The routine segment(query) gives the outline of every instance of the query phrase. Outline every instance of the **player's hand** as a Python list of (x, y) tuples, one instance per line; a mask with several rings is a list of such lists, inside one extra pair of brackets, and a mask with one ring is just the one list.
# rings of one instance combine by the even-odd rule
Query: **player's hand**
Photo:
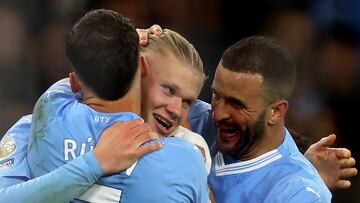
[(159, 138), (159, 137), (156, 133), (152, 132), (150, 126), (146, 123), (144, 123), (141, 119), (137, 119), (127, 122), (118, 122), (107, 128), (102, 134), (97, 145), (96, 146), (93, 151), (94, 155), (98, 159), (106, 174), (110, 174), (118, 172), (124, 170), (128, 168), (137, 160), (142, 156), (151, 152), (161, 149), (163, 145), (161, 142), (154, 142), (149, 144), (143, 145), (142, 144), (148, 141)]
[(311, 145), (305, 153), (305, 155), (312, 163), (316, 168), (320, 174), (329, 189), (348, 189), (351, 185), (349, 178), (357, 175), (357, 169), (353, 166), (355, 166), (355, 158), (351, 157), (351, 153), (348, 149), (344, 148), (329, 148), (336, 139), (336, 134), (332, 134), (323, 138), (315, 144)]
[(159, 25), (155, 24), (150, 27), (151, 28), (145, 29), (141, 29), (137, 28), (136, 30), (139, 36), (139, 42), (140, 46), (147, 46), (148, 42), (149, 35), (153, 34), (155, 35), (159, 35), (163, 33), (162, 29)]

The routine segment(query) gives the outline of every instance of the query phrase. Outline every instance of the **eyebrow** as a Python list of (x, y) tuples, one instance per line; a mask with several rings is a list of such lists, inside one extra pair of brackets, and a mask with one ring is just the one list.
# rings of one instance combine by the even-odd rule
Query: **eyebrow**
[(228, 98), (225, 98), (228, 102), (233, 103), (239, 106), (241, 106), (241, 107), (246, 109), (248, 106), (242, 101), (236, 98), (230, 97), (226, 97)]
[(248, 106), (241, 100), (237, 98), (233, 97), (224, 96), (219, 93), (213, 88), (211, 88), (213, 92), (214, 92), (220, 96), (223, 97), (226, 102), (228, 102), (233, 103), (242, 107), (243, 108), (247, 108)]
[[(171, 82), (167, 82), (163, 85), (171, 86), (170, 87), (174, 88), (175, 92), (178, 92), (180, 88), (179, 87), (179, 86)], [(191, 101), (192, 104), (195, 100), (196, 102), (197, 97), (186, 97), (182, 96), (183, 99), (181, 100), (187, 100)]]

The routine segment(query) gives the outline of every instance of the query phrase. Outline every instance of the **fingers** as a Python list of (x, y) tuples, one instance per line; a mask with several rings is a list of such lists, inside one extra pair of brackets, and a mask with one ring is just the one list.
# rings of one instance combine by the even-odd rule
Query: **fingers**
[(347, 189), (351, 187), (351, 182), (347, 180), (339, 180), (336, 185), (333, 189)]
[(137, 28), (136, 30), (139, 36), (139, 45), (144, 47), (147, 46), (148, 42), (148, 35), (149, 37), (148, 29), (141, 29)]
[(161, 137), (158, 133), (152, 132), (150, 132), (149, 137), (150, 135), (150, 139), (154, 140), (155, 139), (159, 139)]
[(149, 29), (150, 31), (150, 34), (159, 35), (163, 33), (161, 32), (163, 32), (161, 27), (157, 24), (152, 25)]
[(351, 177), (356, 176), (358, 172), (356, 168), (344, 168), (346, 169), (341, 169), (340, 173), (340, 177), (344, 179), (347, 179)]
[(134, 141), (134, 142), (136, 145), (136, 147), (141, 147), (143, 144), (152, 140), (158, 139), (159, 137), (159, 135), (157, 133), (153, 132), (145, 132), (140, 135), (137, 135)]
[(317, 145), (317, 143), (322, 146), (325, 147), (329, 147), (333, 144), (336, 139), (336, 135), (334, 134), (332, 134), (326, 137), (323, 137), (321, 140), (316, 143)]
[(138, 157), (141, 157), (147, 154), (161, 149), (162, 147), (163, 149), (163, 143), (161, 142), (155, 142), (147, 144), (146, 144), (138, 148), (137, 151)]
[(144, 121), (143, 120), (139, 118), (140, 119), (135, 119), (130, 121), (124, 122), (125, 121), (120, 121), (116, 122), (113, 124), (111, 125), (115, 128), (117, 128), (121, 127), (126, 128), (126, 127), (130, 129), (131, 129), (144, 123)]
[(351, 156), (351, 151), (345, 148), (334, 148), (336, 149), (335, 153), (336, 151), (336, 156), (339, 158), (350, 158)]
[(159, 35), (163, 33), (163, 31), (161, 27), (159, 25), (155, 24), (150, 27), (151, 28), (145, 29), (141, 29), (137, 28), (136, 30), (139, 36), (139, 42), (140, 46), (144, 46), (143, 47), (147, 46), (149, 38), (149, 35), (153, 34), (155, 35)]
[(342, 159), (340, 161), (340, 167), (343, 168), (347, 168), (354, 167), (356, 162), (354, 158), (352, 157), (348, 158)]
[(136, 137), (141, 135), (145, 133), (149, 133), (151, 132), (151, 128), (148, 123), (142, 123), (138, 125), (137, 125), (130, 129), (129, 128), (129, 133), (135, 140), (136, 138)]

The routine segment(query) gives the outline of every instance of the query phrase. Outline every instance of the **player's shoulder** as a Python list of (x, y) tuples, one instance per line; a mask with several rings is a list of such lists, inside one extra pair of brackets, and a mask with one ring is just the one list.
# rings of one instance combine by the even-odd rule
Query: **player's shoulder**
[(52, 102), (56, 100), (63, 99), (76, 99), (81, 96), (80, 95), (72, 92), (71, 87), (71, 86), (68, 80), (64, 79), (64, 80), (59, 81), (50, 86), (40, 97), (38, 101), (48, 102)]
[(197, 147), (192, 143), (186, 140), (180, 138), (174, 137), (164, 137), (160, 139), (157, 141), (161, 141), (163, 143), (164, 147), (160, 150), (154, 153), (150, 153), (150, 155), (158, 156), (158, 153), (161, 158), (162, 156), (164, 160), (170, 160), (175, 158), (173, 157), (177, 157), (176, 160), (180, 160), (182, 158), (188, 157), (188, 160), (193, 159), (199, 159), (203, 164), (203, 159), (200, 151), (198, 147)]
[(159, 140), (164, 143), (164, 147), (171, 149), (192, 149), (196, 146), (194, 144), (186, 140), (176, 137), (165, 137)]
[(178, 174), (178, 175), (182, 176), (187, 174), (188, 176), (192, 176), (196, 174), (202, 176), (202, 175), (206, 176), (207, 172), (204, 163), (204, 159), (199, 148), (192, 143), (186, 140), (180, 138), (174, 137), (165, 137), (160, 139), (163, 143), (163, 147), (162, 149), (144, 156), (143, 159), (151, 160), (151, 163), (149, 167), (155, 167), (159, 168), (159, 165), (169, 171), (176, 171), (180, 167), (186, 166), (186, 168), (182, 169), (182, 175)]
[(15, 142), (26, 142), (27, 144), (28, 136), (30, 131), (32, 118), (32, 115), (27, 115), (25, 116), (24, 116), (15, 123), (4, 135), (2, 139), (2, 143), (6, 142), (5, 141), (5, 139), (7, 143), (11, 141), (12, 140)]
[(9, 130), (16, 128), (20, 126), (26, 126), (30, 124), (31, 124), (32, 118), (32, 114), (27, 114), (29, 115), (25, 115), (20, 118)]
[(332, 197), (331, 193), (322, 180), (321, 180), (316, 177), (305, 177), (298, 174), (290, 174), (290, 175), (281, 179), (278, 183), (274, 185), (270, 196), (277, 196), (275, 197), (280, 198), (285, 202), (330, 202)]
[(189, 114), (189, 119), (193, 119), (201, 117), (207, 117), (211, 112), (211, 106), (210, 104), (205, 102), (201, 100), (196, 100), (192, 106), (191, 107)]
[[(24, 159), (25, 161), (25, 154), (28, 144), (29, 135), (31, 126), (31, 121), (32, 115), (24, 116), (11, 127), (5, 134), (2, 138), (0, 142), (0, 175), (7, 175), (11, 174), (11, 176), (19, 176), (30, 177), (23, 174), (27, 174), (27, 166), (21, 167), (17, 166), (20, 164), (25, 164)], [(7, 169), (9, 168), (16, 168), (16, 170), (3, 170), (1, 169)]]

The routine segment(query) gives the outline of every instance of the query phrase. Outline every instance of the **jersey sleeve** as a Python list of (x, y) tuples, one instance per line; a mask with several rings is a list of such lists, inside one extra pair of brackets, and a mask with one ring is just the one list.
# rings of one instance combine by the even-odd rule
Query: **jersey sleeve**
[(301, 177), (290, 177), (285, 178), (273, 187), (273, 189), (269, 196), (272, 199), (267, 201), (278, 202), (285, 202), (294, 203), (301, 202), (305, 203), (320, 202), (331, 202), (332, 196), (330, 192), (323, 183), (319, 183), (314, 179), (305, 178)]
[(315, 190), (314, 188), (310, 187), (306, 186), (308, 187), (302, 188), (287, 201), (287, 202), (292, 203), (305, 202), (303, 203), (322, 202), (330, 202), (332, 198), (328, 198), (328, 195), (325, 195), (323, 190), (321, 189), (319, 189)]
[(92, 152), (89, 152), (81, 156), (65, 165), (47, 174), (20, 184), (2, 188), (0, 188), (0, 203), (15, 202), (32, 202), (36, 203), (43, 202), (50, 202), (54, 203), (59, 202), (68, 202), (74, 198), (79, 196), (98, 180), (104, 173), (99, 162), (95, 157)]
[(30, 132), (31, 122), (31, 114), (23, 117), (10, 128), (5, 134), (0, 142), (0, 188), (6, 186), (18, 183), (24, 181), (28, 180), (30, 177), (28, 165), (26, 157), (26, 153), (28, 144), (28, 137)]

